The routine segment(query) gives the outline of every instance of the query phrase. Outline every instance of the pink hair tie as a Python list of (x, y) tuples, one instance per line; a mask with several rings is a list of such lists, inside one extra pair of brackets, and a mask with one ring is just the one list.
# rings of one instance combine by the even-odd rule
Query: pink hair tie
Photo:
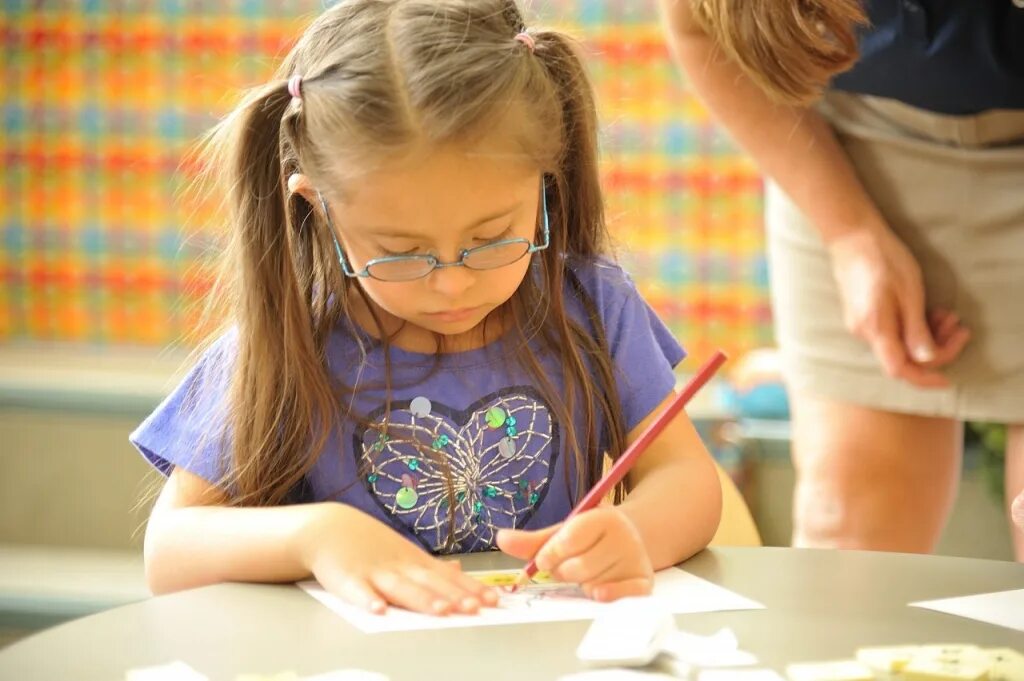
[(522, 43), (527, 46), (532, 54), (535, 50), (535, 39), (531, 35), (524, 31), (519, 33), (514, 36), (514, 40), (518, 41)]
[(288, 91), (292, 98), (301, 101), (302, 97), (301, 91), (302, 75), (294, 75), (289, 78), (287, 86)]

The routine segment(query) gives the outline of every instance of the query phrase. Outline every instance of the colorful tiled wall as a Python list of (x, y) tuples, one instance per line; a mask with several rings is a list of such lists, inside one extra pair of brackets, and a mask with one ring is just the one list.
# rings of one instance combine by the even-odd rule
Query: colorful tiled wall
[[(0, 216), (0, 342), (43, 341), (157, 346), (180, 341), (196, 323), (196, 304), (210, 284), (212, 233), (183, 235), (182, 226), (204, 223), (177, 199), (192, 172), (184, 153), (191, 142), (231, 106), (239, 90), (264, 79), (304, 24), (322, 7), (321, 1), (196, 0), (6, 1), (0, 17), (2, 93)], [(704, 356), (717, 346), (733, 353), (771, 341), (761, 220), (761, 182), (750, 162), (738, 154), (687, 90), (670, 60), (652, 3), (623, 0), (546, 0), (533, 3), (531, 14), (577, 34), (588, 48), (603, 121), (603, 169), (611, 222), (625, 261), (644, 293), (691, 352)]]

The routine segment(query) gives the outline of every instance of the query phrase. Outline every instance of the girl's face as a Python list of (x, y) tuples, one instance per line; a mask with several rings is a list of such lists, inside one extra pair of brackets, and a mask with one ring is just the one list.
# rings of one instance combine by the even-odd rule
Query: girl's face
[[(437, 148), (346, 181), (341, 192), (325, 195), (339, 242), (352, 271), (362, 272), (370, 260), (401, 255), (434, 255), (442, 264), (458, 261), (462, 251), (503, 240), (520, 238), (539, 243), (541, 172), (522, 155), (490, 145)], [(514, 294), (527, 273), (532, 256), (528, 254), (511, 264), (487, 270), (453, 267), (439, 268), (419, 279), (397, 282), (362, 277), (357, 280), (373, 303), (384, 313), (387, 332), (405, 323), (395, 342), (412, 348), (433, 347), (433, 333), (442, 334), (457, 347), (462, 340), (474, 345), (480, 342), (478, 333), (481, 322)]]

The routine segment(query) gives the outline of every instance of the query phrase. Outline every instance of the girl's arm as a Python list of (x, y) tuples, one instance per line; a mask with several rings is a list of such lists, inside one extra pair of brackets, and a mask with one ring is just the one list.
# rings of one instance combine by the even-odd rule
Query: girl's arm
[[(628, 497), (621, 505), (604, 505), (580, 514), (569, 521), (536, 531), (502, 530), (498, 535), (498, 544), (503, 551), (520, 558), (534, 558), (539, 569), (553, 572), (558, 578), (581, 584), (585, 593), (596, 600), (605, 601), (649, 593), (653, 587), (653, 572), (686, 559), (706, 546), (717, 529), (721, 514), (721, 485), (713, 462), (685, 413), (679, 413), (640, 456), (627, 476)], [(632, 443), (671, 400), (670, 396), (629, 433), (627, 440)]]
[(310, 537), (317, 534), (317, 528), (344, 520), (331, 518), (340, 511), (327, 503), (268, 508), (229, 508), (225, 494), (201, 478), (181, 468), (174, 468), (152, 510), (146, 531), (144, 547), (146, 577), (150, 589), (157, 594), (227, 581), (264, 582), (287, 582), (307, 578), (311, 573), (307, 551)]
[(154, 594), (228, 581), (261, 582), (290, 582), (313, 576), (329, 591), (351, 603), (379, 613), (390, 603), (417, 611), (442, 614), (456, 611), (470, 613), (497, 601), (496, 593), (460, 571), (457, 563), (445, 563), (433, 557), (383, 523), (350, 506), (334, 502), (263, 508), (227, 508), (224, 494), (201, 478), (175, 467), (155, 505), (146, 531), (144, 555), (147, 581)]
[[(721, 486), (714, 463), (686, 413), (682, 411), (672, 420), (634, 464), (627, 477), (628, 496), (617, 508), (629, 518), (638, 531), (654, 570), (665, 568), (683, 561), (707, 546), (717, 530), (721, 515), (722, 499)], [(629, 433), (628, 442), (633, 442), (668, 405), (673, 394)]]
[(886, 373), (920, 387), (947, 387), (948, 381), (937, 369), (955, 360), (970, 339), (970, 331), (957, 323), (952, 333), (935, 333), (951, 315), (949, 310), (935, 309), (929, 325), (921, 270), (913, 255), (891, 229), (867, 193), (828, 124), (814, 110), (775, 103), (738, 66), (721, 52), (692, 16), (690, 0), (660, 0), (661, 9), (673, 51), (694, 90), (736, 141), (757, 161), (764, 173), (777, 182), (815, 227), (829, 249), (833, 275), (837, 284), (846, 328), (869, 344)]

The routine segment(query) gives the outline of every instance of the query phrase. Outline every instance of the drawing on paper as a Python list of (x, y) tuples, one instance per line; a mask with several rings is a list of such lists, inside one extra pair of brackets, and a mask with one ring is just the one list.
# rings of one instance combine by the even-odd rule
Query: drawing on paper
[(529, 583), (515, 590), (512, 588), (516, 583), (520, 575), (519, 571), (499, 570), (501, 571), (491, 571), (469, 572), (471, 576), (489, 586), (497, 587), (500, 597), (498, 607), (502, 608), (517, 609), (528, 608), (544, 603), (588, 600), (579, 585), (559, 581), (547, 572), (537, 572)]

